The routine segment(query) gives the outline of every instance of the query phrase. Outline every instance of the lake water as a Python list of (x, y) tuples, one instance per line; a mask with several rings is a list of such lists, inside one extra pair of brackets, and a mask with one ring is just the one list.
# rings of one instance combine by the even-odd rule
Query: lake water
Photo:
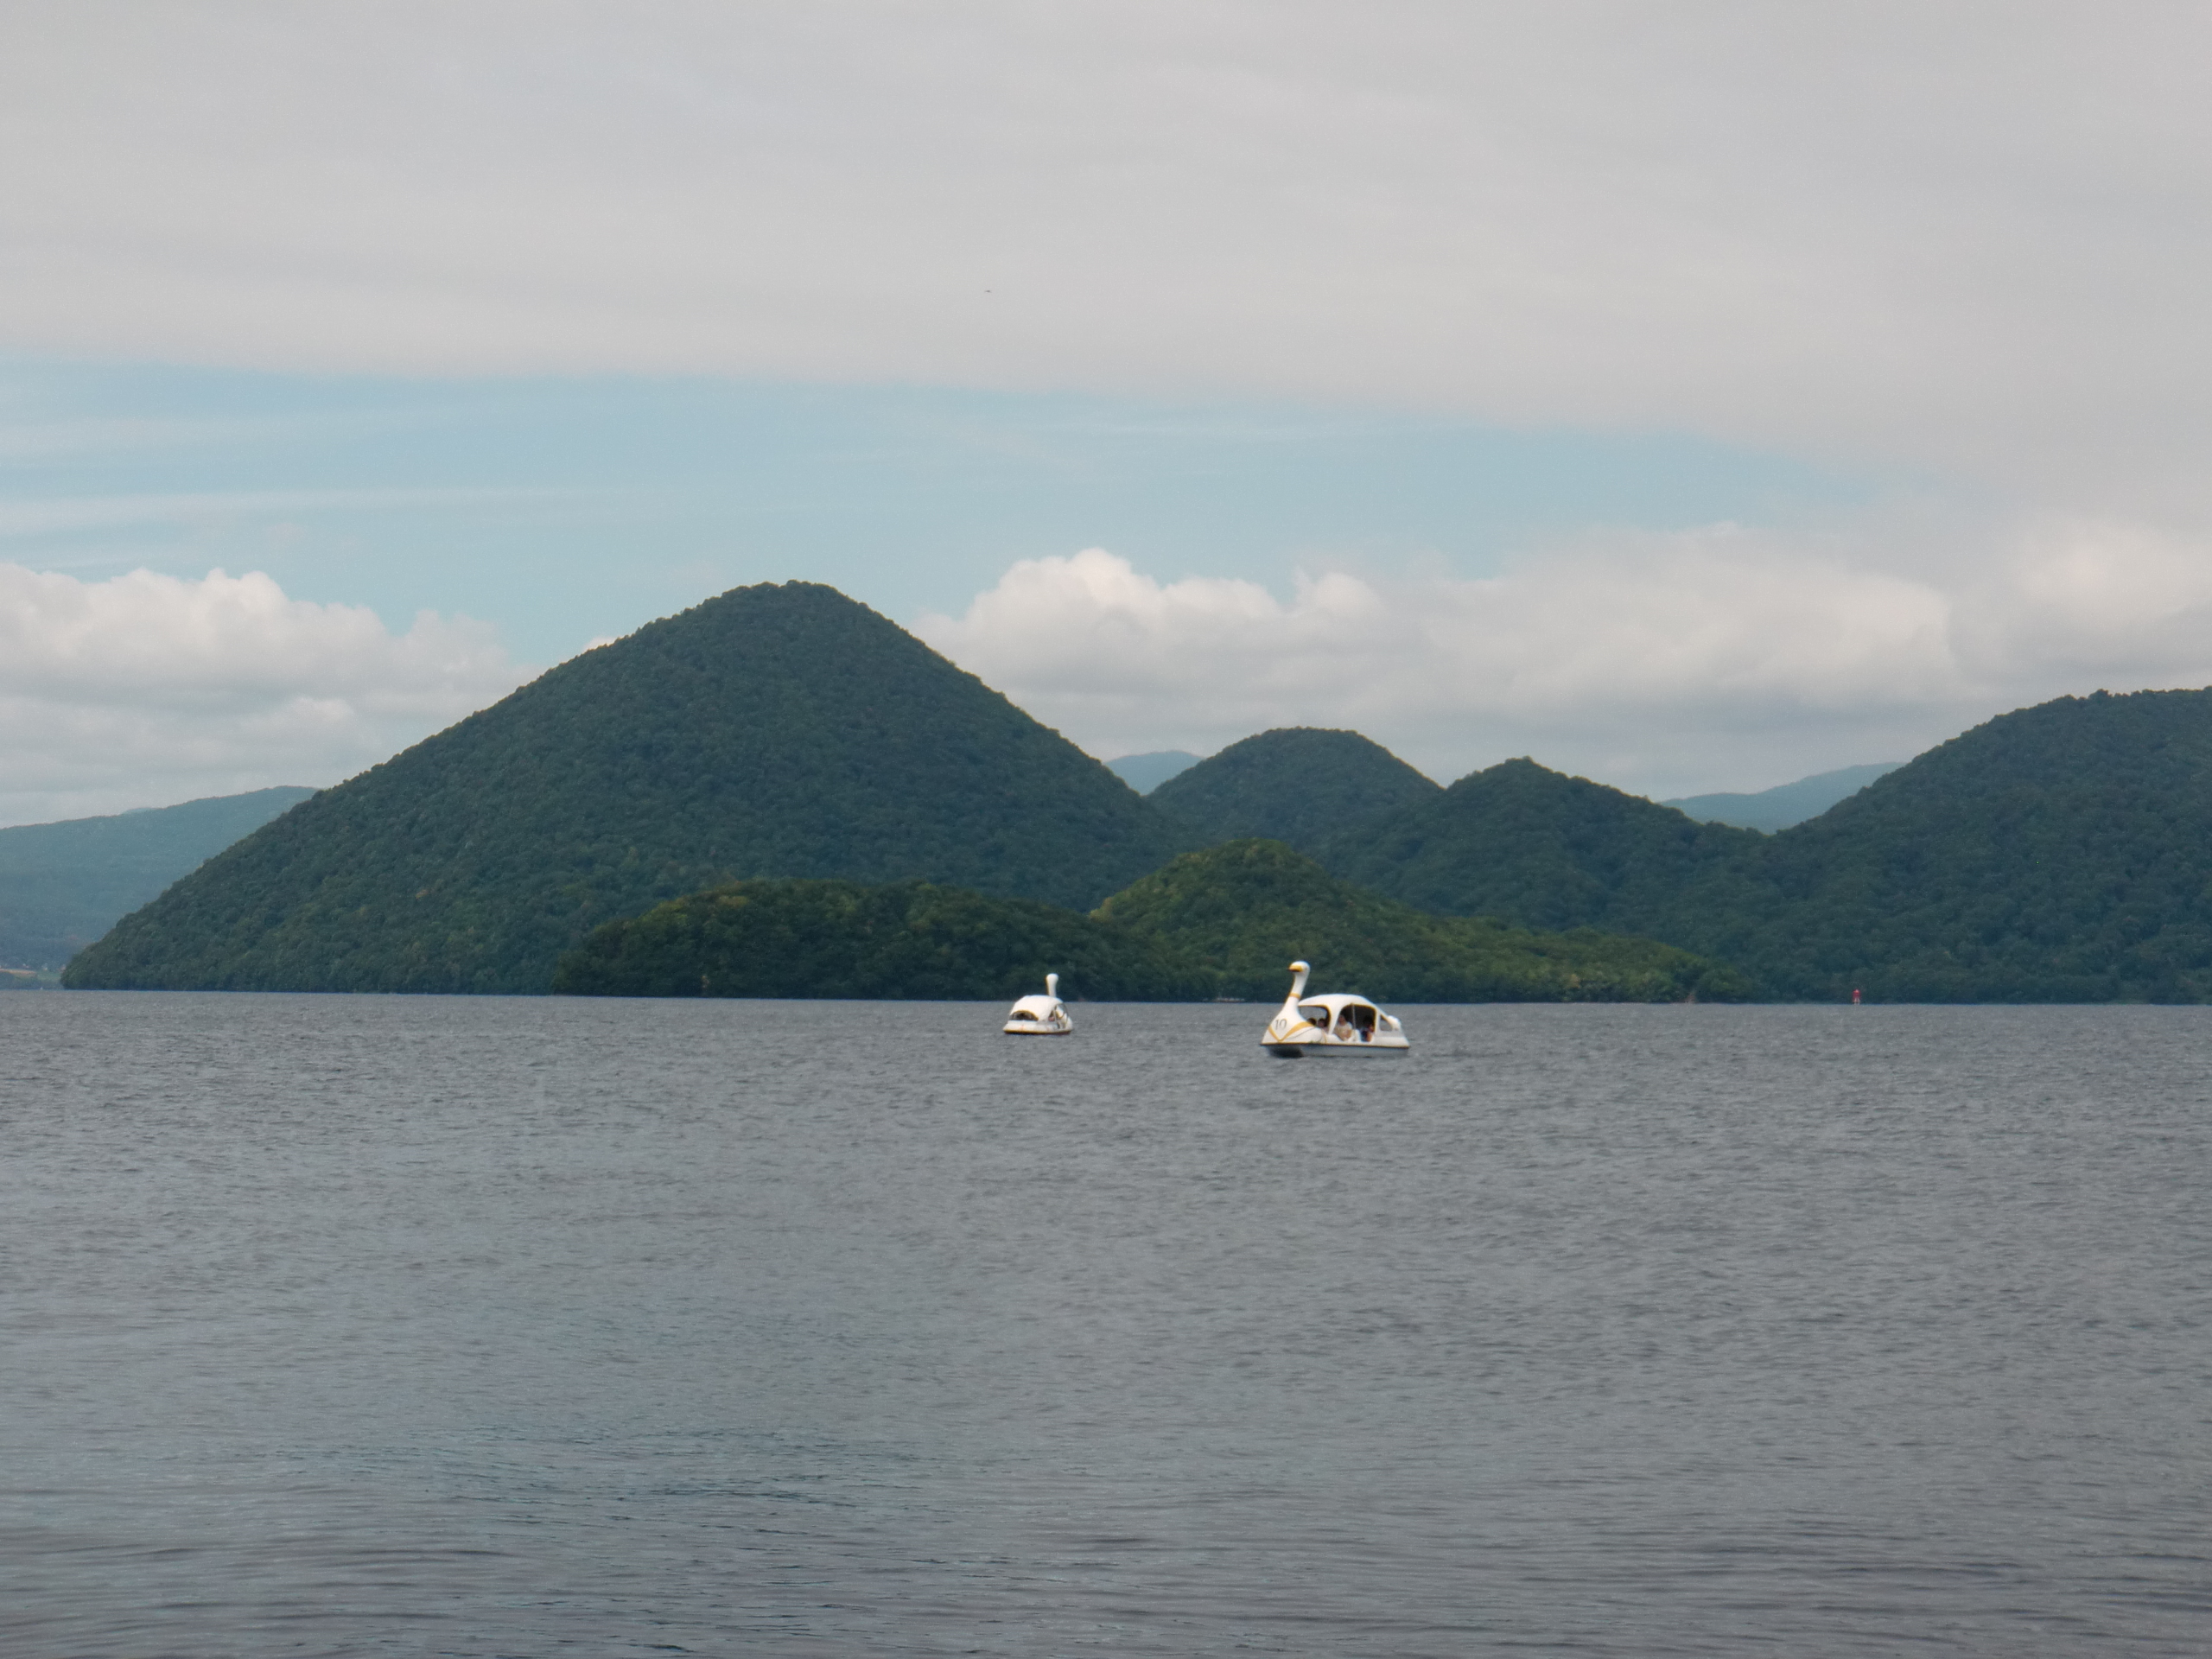
[(0, 1650), (25, 1656), (577, 1655), (2212, 1654), (2212, 1010), (1473, 1007), (1407, 1009), (1408, 1061), (1280, 1063), (1255, 1048), (1265, 1007), (1081, 1006), (1069, 1040), (1002, 1039), (995, 1007), (929, 1005), (13, 994), (0, 1002)]

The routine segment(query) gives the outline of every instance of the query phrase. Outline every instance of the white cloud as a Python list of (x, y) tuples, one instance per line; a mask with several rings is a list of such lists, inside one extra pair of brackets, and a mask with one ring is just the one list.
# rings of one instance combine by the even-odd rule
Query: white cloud
[(2212, 552), (2130, 526), (2075, 523), (2033, 528), (1984, 556), (1942, 561), (1906, 547), (1800, 541), (1725, 526), (1679, 536), (1619, 537), (1529, 560), (1498, 577), (1474, 581), (1297, 575), (1286, 600), (1254, 583), (1198, 578), (1162, 583), (1103, 550), (1018, 563), (960, 617), (924, 616), (916, 632), (1031, 711), (1102, 755), (1173, 747), (1204, 751), (1274, 725), (1314, 724), (1362, 729), (1444, 780), (1514, 753), (1658, 795), (1770, 785), (1835, 766), (1906, 757), (1996, 712), (2067, 692), (2212, 683)]
[(425, 613), (397, 635), (366, 608), (290, 599), (264, 574), (184, 580), (141, 570), (99, 582), (0, 563), (0, 823), (43, 822), (282, 784), (330, 785), (502, 696), (524, 678), (486, 625)]
[(836, 0), (804, 6), (470, 0), (330, 0), (318, 5), (18, 0), (0, 21), (0, 341), (18, 349), (406, 372), (621, 370), (1271, 395), (1440, 406), (1503, 421), (1688, 428), (1760, 444), (1977, 476), (2092, 508), (2212, 510), (2196, 460), (2212, 437), (2212, 337), (2200, 322), (2212, 232), (2212, 104), (2202, 88), (2212, 15), (2195, 5), (2107, 10), (2051, 0), (1961, 6), (1471, 0), (1084, 0), (1043, 9), (1005, 0)]

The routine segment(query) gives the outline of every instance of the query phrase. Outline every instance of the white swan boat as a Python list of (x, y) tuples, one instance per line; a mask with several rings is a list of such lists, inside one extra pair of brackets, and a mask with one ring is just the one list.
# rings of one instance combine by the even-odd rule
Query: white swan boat
[(1049, 1036), (1067, 1034), (1071, 1029), (1071, 1019), (1057, 995), (1058, 975), (1054, 973), (1046, 976), (1046, 993), (1022, 997), (1014, 1006), (1001, 1031), (1005, 1033)]
[(1338, 993), (1306, 997), (1306, 989), (1311, 970), (1307, 963), (1298, 961), (1289, 964), (1294, 977), (1289, 995), (1260, 1040), (1262, 1046), (1279, 1058), (1347, 1055), (1405, 1055), (1410, 1046), (1400, 1021), (1363, 996)]

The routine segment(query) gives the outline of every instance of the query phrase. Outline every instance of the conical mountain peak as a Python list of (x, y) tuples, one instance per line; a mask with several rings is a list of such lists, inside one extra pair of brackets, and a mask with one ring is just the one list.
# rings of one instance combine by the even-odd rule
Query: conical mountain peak
[(1255, 836), (1275, 840), (1308, 852), (1349, 829), (1438, 793), (1438, 785), (1379, 745), (1355, 731), (1300, 727), (1274, 729), (1241, 741), (1160, 784), (1148, 798), (1163, 810), (1173, 814), (1208, 842)]
[(737, 588), (563, 663), (493, 706), (296, 809), (206, 865), (76, 959), (73, 984), (224, 988), (533, 991), (544, 988), (558, 956), (599, 923), (721, 880), (767, 875), (931, 880), (1083, 907), (1155, 866), (1180, 845), (1174, 831), (1103, 766), (881, 615), (829, 587), (796, 582)]

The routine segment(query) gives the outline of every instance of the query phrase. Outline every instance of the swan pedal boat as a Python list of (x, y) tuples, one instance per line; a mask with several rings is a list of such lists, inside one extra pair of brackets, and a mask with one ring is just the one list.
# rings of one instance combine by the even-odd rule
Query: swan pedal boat
[(1400, 1021), (1361, 995), (1338, 993), (1306, 997), (1305, 992), (1311, 969), (1300, 960), (1289, 965), (1295, 977), (1289, 995), (1260, 1040), (1262, 1046), (1277, 1058), (1294, 1058), (1312, 1056), (1403, 1056), (1411, 1047)]
[(1058, 974), (1046, 976), (1046, 993), (1022, 997), (1014, 1006), (1001, 1030), (1004, 1034), (1052, 1036), (1068, 1034), (1071, 1030), (1071, 1020), (1057, 995)]

